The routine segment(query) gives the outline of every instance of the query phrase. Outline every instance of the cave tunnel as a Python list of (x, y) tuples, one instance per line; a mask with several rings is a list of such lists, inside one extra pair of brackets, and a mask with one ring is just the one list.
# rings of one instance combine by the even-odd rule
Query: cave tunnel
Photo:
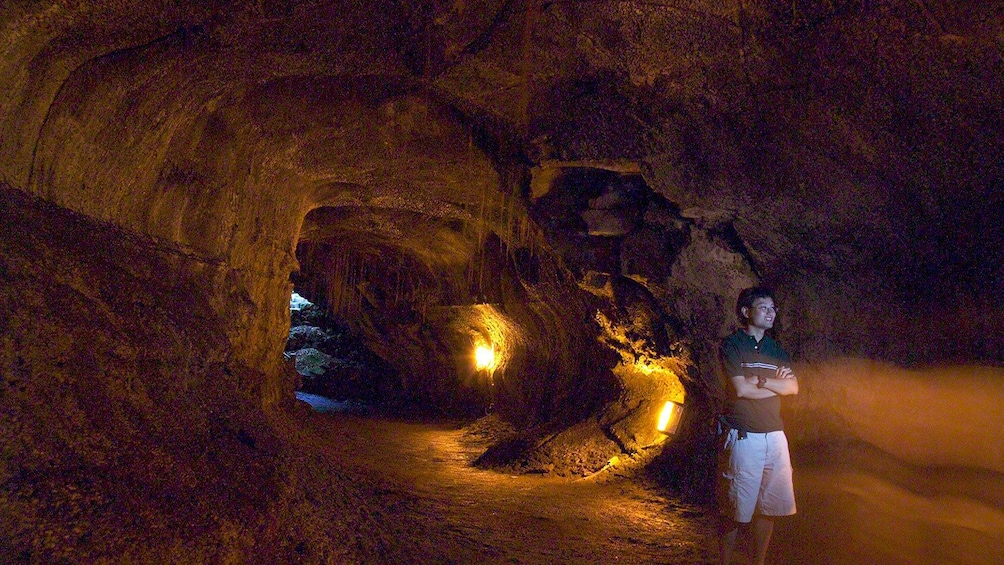
[[(1004, 449), (996, 436), (1004, 409), (1004, 7), (974, 0), (639, 2), (224, 0), (201, 3), (43, 0), (0, 3), (0, 562), (293, 563), (717, 563), (714, 523), (715, 419), (725, 401), (718, 355), (720, 340), (735, 328), (735, 296), (753, 284), (773, 287), (781, 310), (773, 332), (793, 357), (801, 391), (781, 404), (794, 467), (798, 514), (778, 521), (768, 563), (999, 563), (1004, 550)], [(367, 408), (328, 413), (300, 401), (305, 391)], [(666, 406), (683, 409), (661, 432)], [(290, 308), (293, 292), (311, 304)]]

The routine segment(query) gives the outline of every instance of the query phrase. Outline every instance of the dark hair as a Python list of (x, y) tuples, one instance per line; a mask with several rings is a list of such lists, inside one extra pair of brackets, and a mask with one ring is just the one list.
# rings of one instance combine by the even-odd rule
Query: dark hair
[(740, 292), (736, 306), (736, 314), (740, 322), (743, 324), (747, 323), (747, 319), (742, 312), (742, 308), (752, 308), (754, 302), (758, 299), (767, 298), (776, 301), (772, 291), (766, 287), (758, 286), (747, 288)]

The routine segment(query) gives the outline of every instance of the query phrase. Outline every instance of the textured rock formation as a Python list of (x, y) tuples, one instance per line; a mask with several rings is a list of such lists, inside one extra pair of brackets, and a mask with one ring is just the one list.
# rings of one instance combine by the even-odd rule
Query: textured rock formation
[[(25, 489), (51, 479), (74, 489), (112, 466), (113, 445), (137, 460), (154, 445), (166, 454), (150, 465), (200, 465), (185, 446), (223, 441), (211, 432), (217, 409), (241, 413), (281, 446), (285, 435), (267, 419), (288, 410), (294, 380), (284, 356), (292, 287), (325, 306), (397, 372), (392, 393), (451, 415), (483, 410), (488, 382), (494, 411), (521, 430), (519, 438), (485, 454), (494, 464), (588, 474), (617, 454), (636, 454), (659, 441), (651, 426), (662, 400), (686, 396), (694, 411), (682, 435), (697, 434), (716, 403), (715, 342), (731, 325), (736, 290), (762, 280), (779, 288), (783, 341), (798, 359), (822, 362), (843, 354), (909, 365), (956, 362), (999, 364), (1004, 344), (1004, 147), (1001, 143), (1004, 12), (991, 2), (893, 1), (458, 2), (222, 1), (206, 3), (52, 1), (0, 5), (0, 181), (3, 185), (2, 268), (3, 425), (5, 524), (25, 515), (58, 533), (73, 529), (56, 519), (59, 495), (30, 508)], [(238, 532), (223, 544), (239, 554), (254, 525), (216, 520), (206, 530)], [(496, 346), (499, 365), (481, 375), (470, 356), (479, 342)], [(46, 535), (19, 530), (16, 551), (47, 556)], [(169, 429), (158, 423), (165, 414), (186, 415)], [(147, 486), (158, 471), (130, 479)]]

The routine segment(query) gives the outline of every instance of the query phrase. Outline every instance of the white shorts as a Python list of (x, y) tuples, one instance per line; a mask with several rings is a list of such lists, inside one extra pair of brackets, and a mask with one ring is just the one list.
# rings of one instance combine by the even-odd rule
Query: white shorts
[(720, 512), (740, 523), (749, 523), (756, 511), (765, 516), (785, 516), (796, 514), (790, 458), (786, 436), (783, 431), (764, 433), (748, 433), (746, 439), (738, 440), (738, 430), (732, 429), (725, 436), (720, 467)]

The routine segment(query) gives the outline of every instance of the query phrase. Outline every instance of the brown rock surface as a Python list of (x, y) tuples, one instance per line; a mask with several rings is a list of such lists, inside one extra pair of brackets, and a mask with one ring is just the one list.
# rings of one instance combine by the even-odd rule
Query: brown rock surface
[[(387, 555), (383, 542), (353, 542), (349, 531), (378, 519), (345, 510), (373, 494), (341, 483), (329, 462), (298, 459), (291, 367), (282, 356), (289, 330), (289, 297), (293, 286), (324, 306), (390, 367), (383, 400), (448, 417), (472, 417), (489, 407), (517, 430), (481, 459), (500, 468), (588, 475), (615, 455), (647, 462), (656, 436), (649, 423), (660, 402), (684, 392), (690, 413), (669, 461), (654, 459), (682, 492), (706, 493), (707, 422), (717, 402), (715, 345), (732, 323), (736, 290), (757, 281), (774, 285), (782, 308), (780, 339), (808, 370), (846, 356), (913, 367), (956, 364), (1000, 366), (1004, 342), (1004, 146), (999, 139), (1004, 110), (1004, 12), (998, 3), (972, 0), (644, 2), (215, 1), (206, 3), (16, 0), (0, 4), (0, 389), (2, 454), (1, 550), (28, 561), (76, 557), (168, 561), (287, 560), (299, 529), (322, 541), (321, 521), (352, 514), (314, 560), (353, 561)], [(838, 392), (802, 401), (818, 419), (797, 419), (803, 451), (846, 419)], [(307, 491), (314, 475), (346, 503), (315, 505)], [(497, 366), (476, 370), (470, 355), (479, 342), (496, 347)], [(953, 462), (981, 473), (1000, 469), (960, 455)], [(898, 386), (882, 385), (867, 398), (897, 396)], [(928, 452), (910, 465), (945, 464)], [(882, 441), (877, 450), (904, 457)]]

